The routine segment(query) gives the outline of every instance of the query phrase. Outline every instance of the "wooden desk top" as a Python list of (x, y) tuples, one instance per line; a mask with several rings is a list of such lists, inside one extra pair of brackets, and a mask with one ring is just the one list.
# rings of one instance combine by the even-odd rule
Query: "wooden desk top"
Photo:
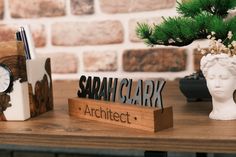
[(201, 152), (227, 152), (236, 153), (236, 120), (232, 121), (218, 121), (209, 119), (208, 115), (211, 110), (210, 102), (202, 102), (186, 103), (185, 99), (179, 91), (177, 82), (167, 82), (167, 84), (163, 94), (164, 98), (163, 102), (167, 105), (172, 105), (174, 110), (174, 128), (169, 129), (154, 133), (137, 130), (114, 125), (110, 125), (82, 119), (78, 119), (73, 117), (69, 117), (68, 112), (67, 98), (76, 96), (76, 92), (78, 87), (78, 81), (56, 81), (54, 84), (54, 98), (55, 109), (38, 117), (29, 120), (24, 122), (0, 122), (0, 147), (12, 146), (19, 147), (25, 146), (42, 147), (62, 149), (78, 149), (82, 148), (103, 149), (146, 150), (168, 151)]

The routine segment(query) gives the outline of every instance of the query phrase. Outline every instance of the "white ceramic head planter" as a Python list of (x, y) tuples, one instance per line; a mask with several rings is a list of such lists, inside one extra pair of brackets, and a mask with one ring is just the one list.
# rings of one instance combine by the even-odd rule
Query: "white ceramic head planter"
[(231, 120), (236, 119), (236, 103), (235, 103), (233, 98), (233, 94), (236, 89), (236, 56), (230, 56), (226, 54), (222, 53), (220, 54), (209, 54), (205, 56), (203, 56), (200, 63), (200, 67), (205, 77), (207, 82), (207, 86), (212, 97), (213, 109), (209, 116), (211, 119), (222, 120)]

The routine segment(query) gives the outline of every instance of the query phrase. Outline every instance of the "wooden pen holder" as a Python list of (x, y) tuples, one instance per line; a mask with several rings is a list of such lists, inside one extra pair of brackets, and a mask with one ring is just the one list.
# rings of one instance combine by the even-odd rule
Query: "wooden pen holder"
[(20, 121), (28, 119), (31, 117), (34, 117), (40, 114), (53, 109), (52, 83), (51, 77), (50, 58), (39, 58), (30, 60), (26, 60), (24, 52), (24, 47), (22, 42), (14, 41), (9, 42), (4, 42), (0, 43), (0, 120), (15, 121)]

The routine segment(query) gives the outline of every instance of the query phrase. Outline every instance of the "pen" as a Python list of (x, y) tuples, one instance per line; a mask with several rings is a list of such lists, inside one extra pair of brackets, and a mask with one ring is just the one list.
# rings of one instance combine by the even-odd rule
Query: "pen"
[(28, 46), (30, 55), (30, 59), (35, 59), (36, 57), (35, 50), (34, 41), (33, 40), (31, 31), (29, 25), (24, 25), (23, 28), (24, 28), (27, 39)]
[[(20, 27), (19, 30), (19, 32), (17, 36), (19, 36), (18, 38), (22, 40), (24, 44), (25, 49), (26, 59), (31, 59), (31, 57), (28, 43), (25, 31), (24, 27)], [(19, 34), (20, 32), (20, 35)]]
[(21, 36), (19, 31), (17, 31), (16, 34), (16, 40), (18, 41), (22, 41)]

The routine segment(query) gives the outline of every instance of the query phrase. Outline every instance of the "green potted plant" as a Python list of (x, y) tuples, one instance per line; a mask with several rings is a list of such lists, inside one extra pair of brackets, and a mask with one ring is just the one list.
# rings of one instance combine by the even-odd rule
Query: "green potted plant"
[[(161, 45), (172, 46), (177, 46), (179, 47), (188, 45), (192, 43), (193, 41), (201, 39), (207, 39), (213, 32), (215, 40), (222, 39), (227, 39), (229, 31), (232, 35), (231, 40), (226, 40), (222, 41), (222, 44), (229, 45), (231, 41), (236, 40), (236, 16), (229, 17), (229, 12), (236, 7), (236, 0), (186, 0), (181, 3), (177, 1), (177, 11), (180, 15), (180, 16), (164, 18), (162, 23), (158, 25), (156, 24), (150, 25), (146, 23), (138, 23), (137, 25), (136, 32), (137, 36), (145, 42), (149, 46)], [(193, 100), (201, 99), (210, 98), (210, 95), (207, 89), (205, 79), (200, 70), (199, 72), (195, 73), (180, 80), (180, 88), (183, 93), (187, 98), (188, 101)]]

